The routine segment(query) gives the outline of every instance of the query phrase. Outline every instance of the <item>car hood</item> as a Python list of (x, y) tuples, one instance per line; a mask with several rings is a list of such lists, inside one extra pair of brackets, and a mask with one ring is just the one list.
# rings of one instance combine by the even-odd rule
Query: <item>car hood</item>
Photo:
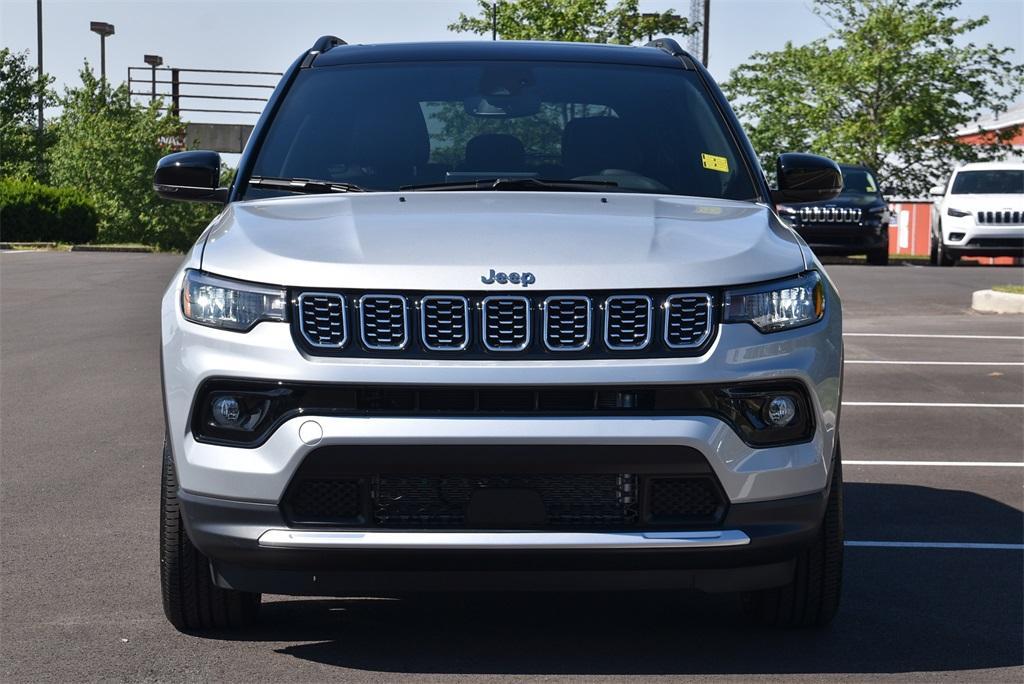
[(990, 210), (1019, 210), (1024, 209), (1024, 194), (1019, 193), (1013, 194), (999, 194), (986, 193), (982, 194), (951, 194), (944, 199), (947, 206), (963, 210), (981, 209)]
[(228, 206), (209, 228), (201, 268), (212, 273), (253, 281), (298, 287), (409, 290), (522, 290), (522, 284), (485, 284), (481, 278), (492, 271), (534, 274), (533, 290), (707, 287), (760, 281), (795, 274), (806, 267), (797, 238), (764, 206), (750, 203), (659, 195), (532, 192), (445, 192), (315, 195), (240, 202)]

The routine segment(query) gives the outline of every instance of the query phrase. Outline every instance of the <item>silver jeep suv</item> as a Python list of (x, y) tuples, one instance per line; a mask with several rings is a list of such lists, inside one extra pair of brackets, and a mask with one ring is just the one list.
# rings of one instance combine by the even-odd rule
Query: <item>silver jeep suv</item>
[(186, 151), (160, 160), (153, 184), (162, 197), (224, 204), (170, 283), (162, 302), (162, 365), (167, 437), (163, 458), (161, 573), (165, 615), (182, 630), (239, 627), (256, 616), (261, 592), (298, 595), (383, 594), (424, 590), (502, 590), (635, 588), (742, 592), (746, 611), (762, 623), (806, 626), (828, 624), (838, 607), (843, 537), (838, 425), (843, 353), (839, 296), (807, 245), (774, 214), (774, 203), (828, 200), (842, 190), (841, 171), (828, 159), (795, 153), (778, 158), (777, 189), (771, 190), (731, 109), (707, 71), (669, 39), (642, 47), (518, 42), (354, 45), (325, 36), (287, 70), (252, 135), (230, 188), (218, 188), (220, 158), (214, 152)]

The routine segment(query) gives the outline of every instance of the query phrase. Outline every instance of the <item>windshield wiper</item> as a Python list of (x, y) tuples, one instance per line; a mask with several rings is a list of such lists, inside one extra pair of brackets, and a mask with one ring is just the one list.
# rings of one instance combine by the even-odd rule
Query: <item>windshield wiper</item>
[(351, 192), (366, 192), (365, 188), (349, 183), (300, 178), (277, 178), (253, 176), (248, 181), (249, 186), (272, 189), (278, 189), (292, 192), (310, 194), (342, 193)]
[(449, 183), (437, 183), (403, 186), (399, 190), (421, 191), (419, 190), (434, 191), (495, 190), (539, 190), (562, 191), (599, 191), (617, 187), (619, 183), (612, 181), (569, 180), (559, 180), (532, 178), (504, 178), (498, 177), (465, 182)]

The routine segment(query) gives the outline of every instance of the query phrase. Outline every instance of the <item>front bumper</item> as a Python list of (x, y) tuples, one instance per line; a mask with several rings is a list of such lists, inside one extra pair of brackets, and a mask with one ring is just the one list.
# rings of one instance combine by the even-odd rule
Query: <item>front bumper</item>
[(867, 225), (807, 224), (795, 224), (794, 228), (817, 255), (843, 255), (864, 253), (888, 246), (888, 225), (876, 223)]
[(943, 216), (941, 226), (943, 243), (949, 252), (958, 256), (963, 255), (1011, 256), (1024, 255), (1024, 225), (978, 224), (973, 215), (962, 217)]
[(486, 590), (509, 589), (546, 590), (693, 588), (709, 592), (750, 590), (785, 584), (792, 577), (794, 556), (815, 538), (824, 514), (827, 490), (819, 493), (776, 501), (734, 505), (717, 529), (650, 533), (535, 533), (491, 531), (458, 531), (384, 532), (288, 530), (277, 506), (217, 499), (181, 492), (180, 499), (190, 539), (213, 560), (213, 574), (220, 587), (300, 595), (429, 590)]

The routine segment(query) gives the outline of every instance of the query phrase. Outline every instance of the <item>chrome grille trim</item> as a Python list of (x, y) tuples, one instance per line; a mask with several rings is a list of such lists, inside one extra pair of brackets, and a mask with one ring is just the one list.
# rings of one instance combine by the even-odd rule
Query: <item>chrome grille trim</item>
[(304, 338), (311, 346), (326, 349), (341, 349), (348, 343), (347, 303), (343, 294), (323, 292), (305, 292), (298, 296), (298, 306), (300, 314), (299, 328)]
[(1024, 222), (1024, 212), (1018, 211), (1005, 210), (1001, 211), (979, 211), (976, 215), (978, 223), (983, 223), (990, 224), (994, 223), (1011, 224), (1019, 224)]
[[(590, 297), (574, 295), (557, 296), (547, 297), (543, 302), (543, 343), (548, 350), (557, 352), (572, 351), (581, 351), (590, 347), (592, 336), (592, 309)], [(583, 334), (581, 338), (578, 330), (580, 314), (580, 302), (584, 305)], [(572, 307), (571, 313), (563, 311), (565, 303)], [(570, 344), (561, 344), (565, 335), (571, 340)]]
[(800, 209), (799, 214), (802, 221), (812, 223), (856, 223), (862, 220), (862, 210), (858, 208), (830, 207), (804, 207)]
[[(457, 295), (426, 295), (420, 301), (421, 340), (425, 348), (434, 351), (460, 351), (466, 349), (470, 342), (470, 312), (468, 298)], [(447, 312), (441, 309), (446, 306)], [(461, 336), (458, 331), (461, 327)], [(456, 341), (461, 337), (461, 342)]]
[(663, 303), (664, 329), (664, 344), (671, 349), (679, 349), (700, 347), (707, 339), (713, 330), (713, 319), (712, 296), (706, 293), (671, 294)]
[(510, 295), (496, 295), (485, 297), (481, 302), (481, 339), (484, 346), (488, 351), (499, 352), (513, 352), (525, 350), (531, 343), (531, 319), (533, 314), (530, 299), (524, 296)]
[[(653, 299), (646, 295), (614, 295), (607, 298), (604, 305), (604, 343), (610, 349), (619, 351), (626, 350), (639, 350), (645, 348), (651, 342), (653, 330)], [(635, 302), (643, 305), (643, 323), (637, 322), (636, 314), (638, 310), (635, 306), (632, 312), (633, 317), (632, 322), (625, 321), (621, 308), (622, 304), (629, 305)], [(623, 335), (628, 335), (635, 340), (637, 336), (635, 331), (639, 325), (643, 325), (644, 333), (642, 339), (639, 343), (625, 344), (620, 343)], [(620, 342), (613, 342), (613, 335), (617, 335)], [(619, 312), (615, 313), (615, 306), (619, 306)], [(629, 327), (628, 332), (623, 329)], [(617, 322), (612, 319), (618, 318)]]
[[(396, 351), (404, 349), (409, 344), (409, 323), (407, 299), (403, 296), (391, 294), (367, 294), (360, 297), (358, 305), (360, 317), (360, 335), (363, 345), (371, 350)], [(401, 306), (401, 332), (400, 341), (394, 341), (396, 336), (391, 330), (396, 325), (395, 316), (392, 312), (395, 302)], [(389, 307), (386, 320), (380, 317), (377, 308), (385, 305)], [(381, 343), (379, 339), (383, 335), (387, 337), (387, 342)], [(386, 326), (387, 330), (382, 332), (378, 326)]]

